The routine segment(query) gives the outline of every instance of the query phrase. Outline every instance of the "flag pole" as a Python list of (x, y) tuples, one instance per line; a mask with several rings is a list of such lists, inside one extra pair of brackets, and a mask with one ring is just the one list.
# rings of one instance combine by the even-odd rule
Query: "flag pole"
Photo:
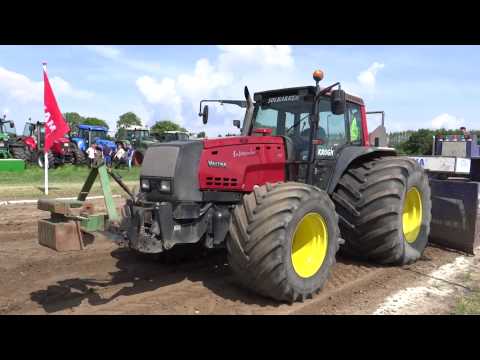
[[(48, 195), (48, 170), (49, 166), (48, 161), (47, 150), (46, 152), (44, 147), (44, 191), (45, 195)], [(43, 65), (43, 69), (46, 74), (47, 71), (47, 64), (48, 63), (44, 62), (41, 64)]]

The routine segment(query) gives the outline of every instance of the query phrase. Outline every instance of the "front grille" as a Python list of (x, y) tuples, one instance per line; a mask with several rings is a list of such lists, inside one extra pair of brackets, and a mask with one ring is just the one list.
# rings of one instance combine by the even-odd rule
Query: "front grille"
[(206, 180), (207, 180), (206, 184), (209, 186), (214, 186), (233, 187), (237, 187), (238, 185), (238, 181), (236, 178), (218, 177), (207, 177)]

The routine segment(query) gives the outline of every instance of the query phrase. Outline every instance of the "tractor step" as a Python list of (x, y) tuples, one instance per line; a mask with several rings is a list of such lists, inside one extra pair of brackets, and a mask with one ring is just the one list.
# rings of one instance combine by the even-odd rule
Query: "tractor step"
[(461, 180), (439, 180), (431, 179), (430, 182), (432, 202), (432, 217), (430, 233), (430, 242), (449, 248), (468, 253), (474, 255), (479, 252), (480, 240), (480, 216), (479, 207), (480, 183), (476, 182)]

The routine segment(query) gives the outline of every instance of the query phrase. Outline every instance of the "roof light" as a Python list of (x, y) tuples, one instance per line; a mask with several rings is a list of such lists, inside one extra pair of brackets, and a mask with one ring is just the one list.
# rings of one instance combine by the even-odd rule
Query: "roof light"
[(321, 70), (315, 70), (313, 73), (313, 78), (317, 83), (321, 81), (324, 77), (324, 72)]

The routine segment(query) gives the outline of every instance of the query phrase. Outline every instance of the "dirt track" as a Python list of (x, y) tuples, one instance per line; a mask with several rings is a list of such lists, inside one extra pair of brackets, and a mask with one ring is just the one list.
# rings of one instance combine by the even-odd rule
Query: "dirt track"
[(373, 312), (386, 296), (400, 289), (425, 280), (425, 274), (438, 267), (454, 260), (459, 254), (432, 247), (428, 247), (422, 260), (408, 267), (382, 267), (355, 262), (340, 258), (324, 290), (312, 300), (292, 305), (279, 304), (251, 293), (237, 286), (226, 262), (225, 253), (218, 252), (177, 265), (167, 265), (137, 256), (125, 248), (121, 248), (105, 239), (99, 238), (84, 251), (61, 253), (37, 245), (37, 220), (48, 215), (32, 206), (9, 206), (0, 208), (1, 221), (0, 228), (0, 314), (231, 314), (368, 314)]

